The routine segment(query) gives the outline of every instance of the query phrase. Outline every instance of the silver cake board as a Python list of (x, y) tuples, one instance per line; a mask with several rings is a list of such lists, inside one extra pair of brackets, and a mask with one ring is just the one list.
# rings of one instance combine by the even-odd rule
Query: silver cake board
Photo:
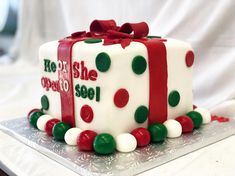
[(142, 148), (139, 148), (132, 152), (128, 153), (122, 153), (116, 152), (115, 154), (107, 156), (98, 156), (91, 152), (79, 152), (76, 146), (69, 146), (62, 142), (55, 141), (52, 137), (47, 136), (47, 134), (36, 129), (30, 126), (27, 117), (6, 121), (0, 123), (0, 130), (6, 133), (38, 151), (68, 168), (81, 175), (90, 175), (94, 176), (99, 175), (132, 175), (140, 173), (163, 164), (184, 155), (235, 134), (235, 119), (231, 118), (229, 122), (221, 123), (214, 121), (207, 125), (202, 125), (201, 129), (195, 130), (189, 134), (183, 134), (181, 137), (173, 139), (166, 139), (162, 144), (152, 144)]

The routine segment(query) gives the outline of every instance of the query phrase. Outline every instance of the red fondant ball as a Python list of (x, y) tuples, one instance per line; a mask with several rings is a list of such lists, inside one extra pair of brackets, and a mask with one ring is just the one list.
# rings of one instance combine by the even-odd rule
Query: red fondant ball
[(185, 133), (192, 132), (194, 127), (194, 125), (192, 119), (187, 116), (180, 116), (175, 119), (175, 120), (179, 122), (181, 124), (182, 128), (182, 132)]
[(52, 132), (54, 125), (60, 122), (60, 120), (55, 118), (52, 119), (48, 121), (47, 122), (45, 125), (45, 129), (46, 133), (50, 136), (52, 136)]
[(77, 143), (79, 150), (84, 151), (92, 151), (93, 149), (93, 144), (94, 140), (97, 135), (97, 133), (93, 131), (89, 130), (84, 130), (86, 131), (81, 132), (77, 139)]
[(149, 131), (145, 128), (140, 128), (142, 127), (138, 128), (137, 128), (130, 133), (135, 137), (137, 141), (137, 145), (138, 147), (142, 147), (148, 145), (150, 142), (151, 137)]
[(32, 113), (37, 111), (41, 111), (41, 110), (37, 108), (33, 108), (35, 109), (30, 110), (28, 114), (27, 113), (27, 118), (29, 118)]

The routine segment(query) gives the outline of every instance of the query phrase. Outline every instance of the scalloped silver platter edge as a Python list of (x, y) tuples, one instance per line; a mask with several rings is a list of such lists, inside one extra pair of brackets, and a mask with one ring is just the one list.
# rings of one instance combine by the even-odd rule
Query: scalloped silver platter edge
[(132, 152), (128, 153), (122, 153), (116, 152), (115, 154), (108, 156), (98, 156), (91, 152), (84, 152), (78, 151), (76, 146), (69, 146), (64, 143), (55, 141), (52, 137), (47, 136), (45, 132), (42, 132), (30, 126), (26, 117), (0, 122), (0, 130), (15, 138), (66, 167), (79, 174), (84, 175), (132, 175), (137, 174), (158, 166), (196, 150), (235, 134), (235, 120), (231, 117), (229, 122), (221, 123), (214, 121), (207, 125), (202, 125), (201, 129), (195, 130), (189, 134), (183, 134), (181, 137), (173, 139), (167, 139), (164, 143), (147, 145), (147, 147), (139, 148)]

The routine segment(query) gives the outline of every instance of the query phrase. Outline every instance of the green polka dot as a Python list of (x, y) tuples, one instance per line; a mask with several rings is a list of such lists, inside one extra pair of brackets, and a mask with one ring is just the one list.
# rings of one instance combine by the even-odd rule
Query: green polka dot
[(99, 43), (103, 41), (100, 39), (90, 38), (92, 39), (88, 39), (84, 40), (84, 42), (90, 44), (95, 43)]
[(192, 119), (194, 126), (195, 129), (201, 128), (200, 127), (202, 123), (203, 119), (200, 113), (199, 113), (195, 111), (191, 111), (186, 114), (186, 115)]
[(180, 101), (180, 95), (178, 91), (174, 90), (172, 91), (171, 91), (168, 98), (168, 102), (171, 107), (174, 107), (178, 105)]
[(111, 62), (110, 58), (108, 54), (104, 52), (100, 53), (99, 53), (96, 58), (96, 65), (97, 69), (101, 72), (105, 72), (108, 71), (109, 67), (110, 69)]
[(49, 109), (49, 101), (46, 95), (43, 95), (41, 98), (41, 103), (42, 109), (47, 110)]
[(132, 62), (132, 69), (134, 73), (139, 75), (145, 72), (147, 65), (147, 63), (144, 57), (142, 56), (138, 56), (134, 57), (134, 58)]
[(148, 36), (146, 37), (151, 39), (152, 38), (161, 38), (161, 36)]
[(148, 109), (148, 108), (144, 106), (139, 106), (136, 110), (134, 116), (135, 117), (135, 121), (138, 123), (144, 123), (146, 120), (148, 116), (148, 112), (149, 114)]

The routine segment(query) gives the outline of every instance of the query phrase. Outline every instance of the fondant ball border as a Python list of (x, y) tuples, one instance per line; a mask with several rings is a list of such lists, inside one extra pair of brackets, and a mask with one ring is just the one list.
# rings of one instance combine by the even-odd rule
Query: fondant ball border
[(59, 141), (63, 141), (69, 145), (77, 145), (79, 150), (84, 151), (93, 151), (99, 155), (106, 155), (113, 154), (116, 150), (120, 152), (130, 152), (134, 151), (138, 147), (142, 147), (146, 146), (151, 143), (155, 143), (164, 142), (168, 138), (175, 138), (180, 136), (184, 133), (188, 133), (193, 132), (194, 129), (198, 129), (202, 124), (206, 124), (210, 122), (209, 116), (211, 116), (210, 112), (207, 109), (195, 107), (193, 111), (188, 112), (186, 115), (180, 116), (174, 119), (169, 119), (162, 124), (160, 123), (154, 123), (150, 125), (146, 128), (140, 127), (135, 129), (129, 133), (122, 133), (114, 137), (110, 134), (106, 133), (102, 133), (98, 134), (94, 131), (90, 130), (82, 130), (78, 128), (73, 128), (68, 124), (50, 116), (43, 113), (43, 109), (33, 109), (28, 113), (27, 117), (30, 123), (33, 127), (46, 132), (48, 136), (53, 136), (55, 140)]

